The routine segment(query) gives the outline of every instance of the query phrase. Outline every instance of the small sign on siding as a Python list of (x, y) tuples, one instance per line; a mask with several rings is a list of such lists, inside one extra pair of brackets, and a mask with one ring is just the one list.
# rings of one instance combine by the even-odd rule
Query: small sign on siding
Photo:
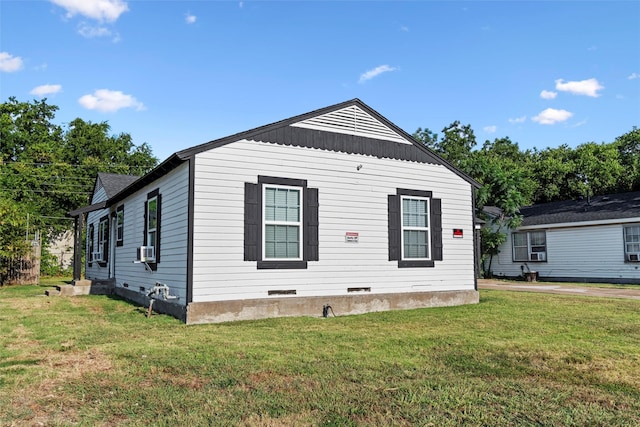
[(359, 243), (359, 233), (357, 232), (346, 232), (345, 235), (345, 242), (348, 243)]
[(456, 238), (463, 238), (463, 229), (453, 229), (453, 237)]

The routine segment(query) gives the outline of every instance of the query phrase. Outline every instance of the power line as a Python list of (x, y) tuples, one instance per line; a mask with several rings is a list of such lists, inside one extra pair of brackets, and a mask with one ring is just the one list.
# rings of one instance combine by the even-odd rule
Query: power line
[(48, 193), (69, 194), (73, 194), (90, 195), (92, 191), (82, 192), (63, 191), (55, 190), (45, 190), (23, 189), (16, 189), (4, 188), (0, 188), (0, 191), (15, 192), (21, 192), (44, 193)]

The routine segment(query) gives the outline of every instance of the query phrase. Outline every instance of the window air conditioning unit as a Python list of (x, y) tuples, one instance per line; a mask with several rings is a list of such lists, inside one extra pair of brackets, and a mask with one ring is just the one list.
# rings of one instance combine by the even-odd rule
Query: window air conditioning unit
[(142, 246), (138, 248), (138, 250), (137, 259), (141, 262), (155, 262), (155, 247), (153, 246)]
[(91, 260), (97, 262), (99, 262), (104, 261), (103, 257), (103, 253), (100, 251), (96, 251), (98, 252), (92, 252), (91, 256)]
[(546, 257), (546, 253), (544, 252), (540, 252), (536, 253), (532, 253), (531, 256), (531, 261), (545, 261)]
[(636, 262), (640, 261), (640, 253), (629, 253), (628, 256), (628, 261)]

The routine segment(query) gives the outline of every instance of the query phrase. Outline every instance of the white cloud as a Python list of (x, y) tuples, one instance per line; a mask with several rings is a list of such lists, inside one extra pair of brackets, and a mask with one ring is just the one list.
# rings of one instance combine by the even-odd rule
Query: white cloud
[(197, 18), (196, 16), (189, 13), (187, 13), (185, 18), (185, 22), (188, 24), (192, 24), (196, 22)]
[(601, 95), (597, 92), (605, 88), (594, 78), (580, 81), (570, 81), (566, 82), (562, 79), (558, 79), (555, 81), (557, 90), (562, 91), (569, 92), (573, 94), (580, 95), (584, 95), (592, 97), (598, 97)]
[(544, 90), (540, 93), (540, 97), (544, 99), (555, 99), (557, 95), (557, 92), (556, 92)]
[(78, 101), (85, 108), (102, 112), (114, 112), (123, 108), (134, 108), (139, 111), (145, 108), (141, 102), (137, 101), (135, 97), (125, 94), (120, 91), (113, 91), (106, 89), (99, 89), (92, 94), (88, 94), (81, 97)]
[(78, 33), (86, 38), (103, 37), (108, 37), (112, 35), (111, 30), (103, 26), (93, 26), (85, 22), (83, 22), (78, 25)]
[(383, 73), (388, 72), (394, 71), (398, 68), (394, 67), (391, 67), (387, 65), (381, 65), (371, 70), (367, 71), (361, 75), (359, 79), (359, 83), (364, 83), (364, 82), (373, 78)]
[(487, 126), (483, 128), (484, 131), (488, 133), (495, 133), (497, 130), (497, 126), (493, 125), (489, 126)]
[(99, 21), (115, 22), (123, 13), (129, 10), (126, 1), (120, 0), (50, 0), (55, 4), (63, 8), (67, 11), (67, 17), (71, 18), (76, 15), (81, 15), (85, 17)]
[(403, 25), (403, 26), (400, 27), (400, 30), (404, 32), (409, 32), (409, 28), (408, 27)]
[(630, 75), (628, 77), (629, 80), (632, 80), (640, 78), (640, 74), (634, 72)]
[(587, 123), (587, 119), (585, 119), (581, 121), (576, 123), (570, 127), (574, 128), (579, 127), (585, 125)]
[(508, 119), (509, 123), (515, 124), (520, 123), (524, 123), (526, 120), (527, 116), (526, 115), (521, 117), (515, 118), (510, 118)]
[(568, 120), (574, 114), (566, 110), (560, 110), (549, 108), (547, 108), (536, 116), (532, 118), (532, 120), (541, 124), (550, 125)]
[(31, 90), (29, 94), (35, 95), (41, 97), (43, 97), (50, 94), (54, 94), (60, 92), (62, 88), (62, 86), (58, 84), (54, 85), (49, 84), (45, 84), (45, 85), (38, 86)]
[(23, 65), (23, 61), (21, 57), (15, 57), (7, 52), (0, 52), (0, 71), (7, 72), (14, 72), (22, 69)]

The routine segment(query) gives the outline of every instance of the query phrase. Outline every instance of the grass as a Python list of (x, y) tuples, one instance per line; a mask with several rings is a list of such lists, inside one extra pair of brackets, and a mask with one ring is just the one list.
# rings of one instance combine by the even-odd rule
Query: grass
[(145, 317), (145, 309), (108, 296), (67, 297), (43, 297), (43, 286), (0, 287), (0, 425), (247, 425), (251, 426), (462, 425), (640, 425), (640, 301), (482, 290), (480, 305), (378, 313), (331, 318), (285, 318), (211, 325), (187, 326), (168, 316)]

